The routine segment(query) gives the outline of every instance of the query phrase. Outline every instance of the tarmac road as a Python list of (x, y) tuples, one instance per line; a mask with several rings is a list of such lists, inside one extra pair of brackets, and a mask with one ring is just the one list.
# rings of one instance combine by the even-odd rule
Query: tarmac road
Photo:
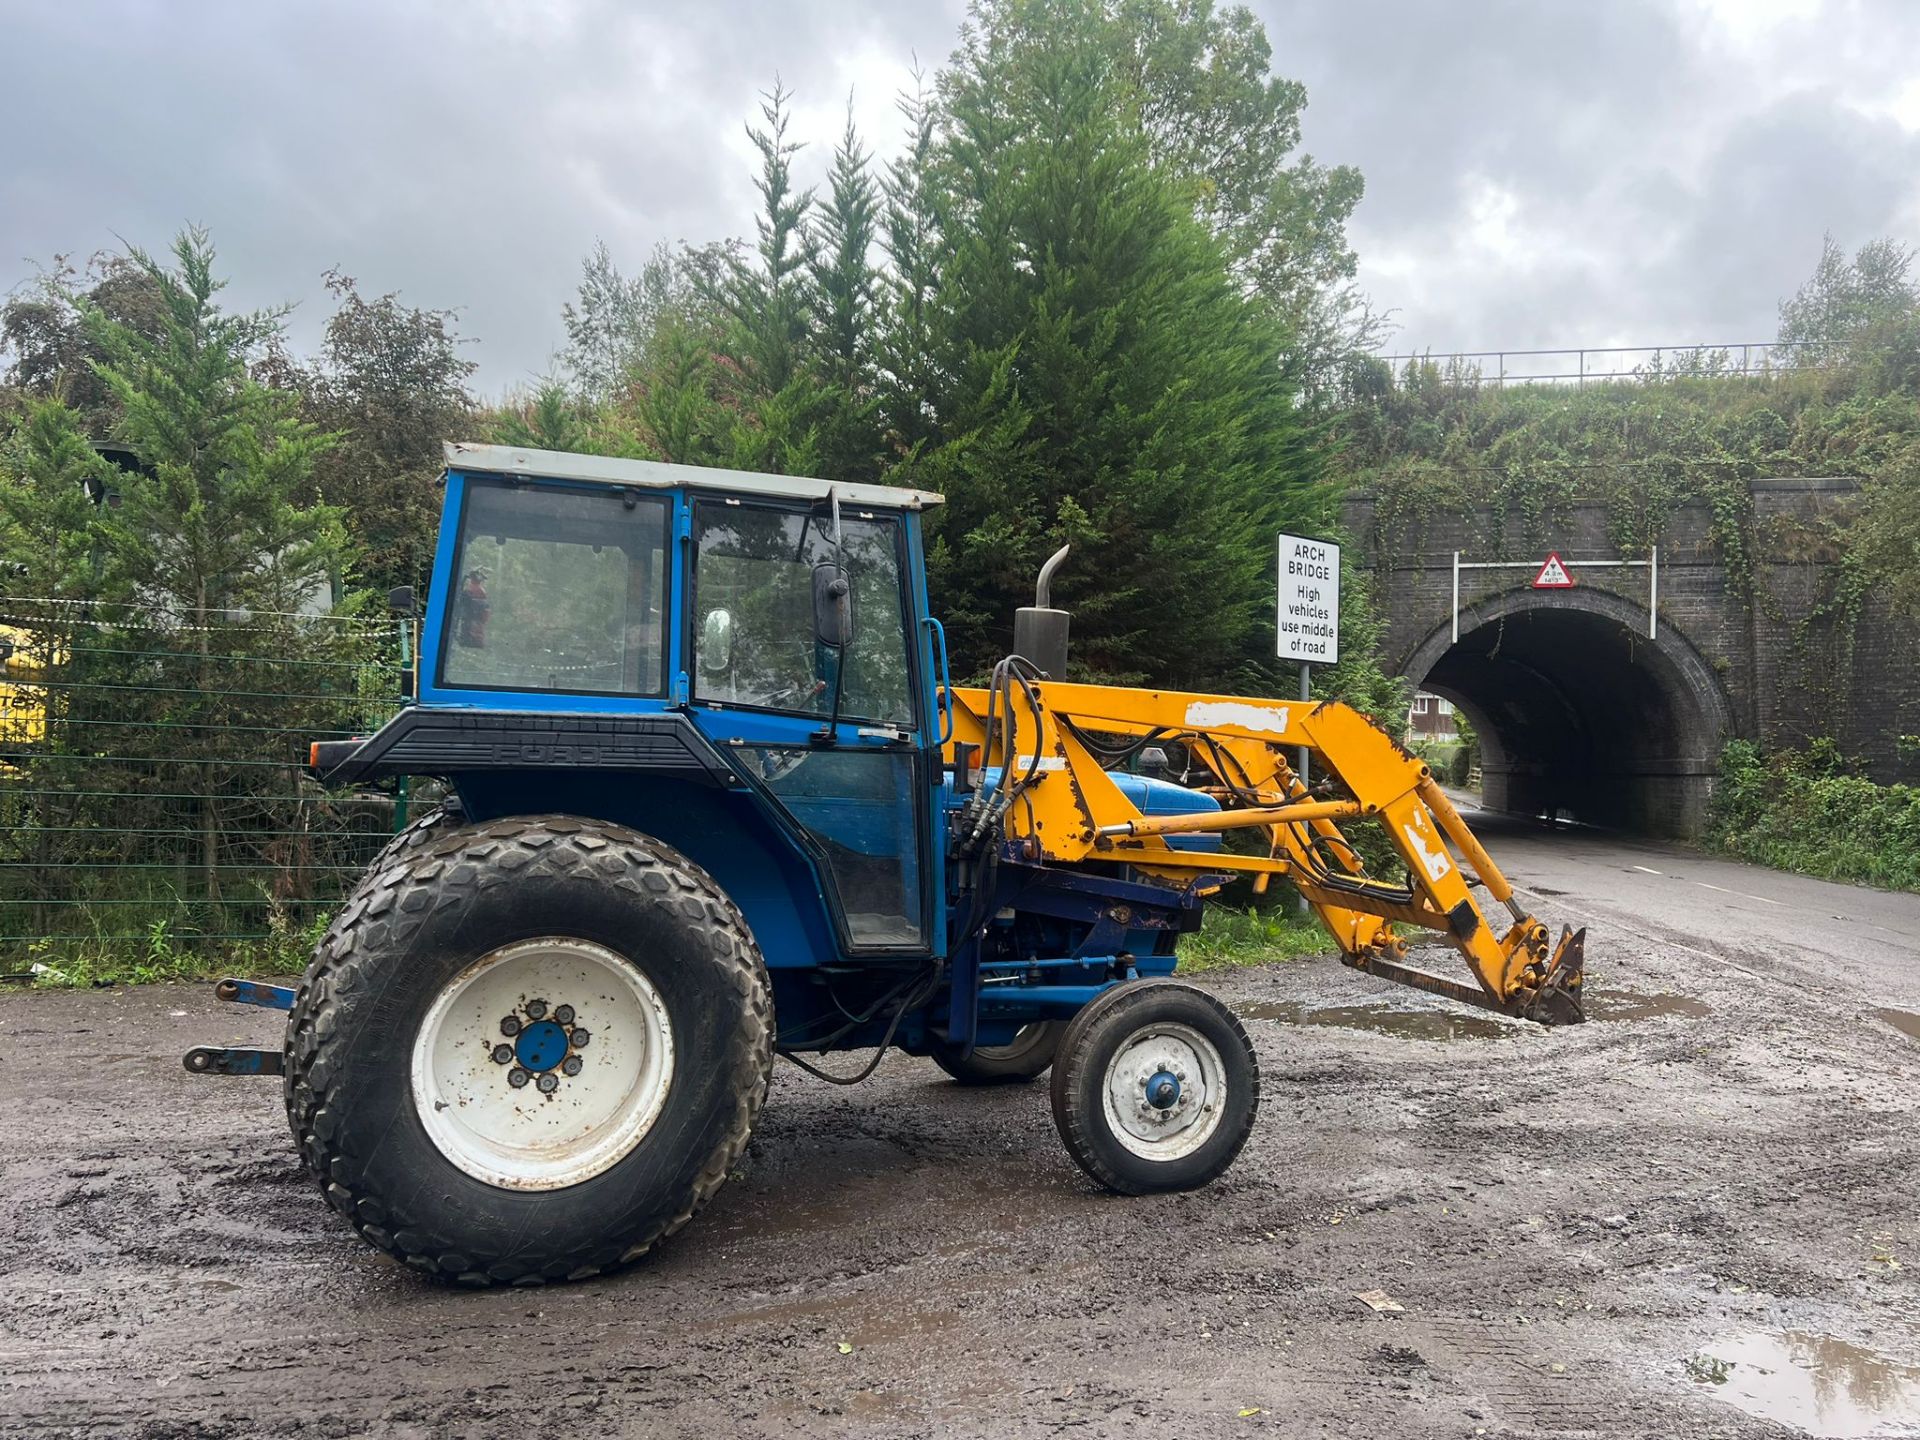
[[(277, 1017), (220, 1006), (205, 988), (0, 995), (0, 1434), (167, 1437), (328, 1436), (902, 1436), (1527, 1435), (1756, 1436), (1920, 1430), (1916, 1112), (1920, 1013), (1920, 899), (1828, 885), (1637, 843), (1477, 816), (1475, 824), (1545, 920), (1588, 923), (1592, 1024), (1552, 1032), (1488, 1017), (1314, 959), (1208, 979), (1249, 1018), (1266, 1081), (1255, 1140), (1226, 1179), (1195, 1195), (1118, 1201), (1089, 1187), (1055, 1140), (1043, 1088), (962, 1091), (924, 1062), (891, 1058), (868, 1086), (837, 1090), (784, 1067), (743, 1171), (688, 1229), (636, 1271), (545, 1292), (438, 1289), (365, 1248), (340, 1225), (294, 1161), (275, 1082), (190, 1078), (177, 1057), (199, 1041), (272, 1042)], [(1402, 1309), (1380, 1314), (1355, 1296), (1378, 1289)]]

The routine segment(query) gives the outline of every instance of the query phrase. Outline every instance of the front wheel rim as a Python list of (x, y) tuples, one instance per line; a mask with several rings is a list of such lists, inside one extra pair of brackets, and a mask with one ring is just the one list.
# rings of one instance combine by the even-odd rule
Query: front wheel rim
[(416, 1113), (433, 1144), (456, 1168), (490, 1185), (543, 1192), (578, 1184), (613, 1167), (642, 1141), (661, 1115), (672, 1082), (674, 1047), (671, 1019), (658, 991), (637, 966), (609, 948), (576, 937), (546, 936), (499, 947), (472, 963), (442, 989), (419, 1028), (412, 1051), (411, 1086)]
[(1229, 1096), (1225, 1065), (1220, 1051), (1200, 1030), (1180, 1022), (1149, 1023), (1127, 1037), (1108, 1061), (1103, 1084), (1103, 1108), (1108, 1127), (1117, 1142), (1135, 1156), (1157, 1162), (1172, 1162), (1185, 1158), (1204, 1146), (1221, 1128)]

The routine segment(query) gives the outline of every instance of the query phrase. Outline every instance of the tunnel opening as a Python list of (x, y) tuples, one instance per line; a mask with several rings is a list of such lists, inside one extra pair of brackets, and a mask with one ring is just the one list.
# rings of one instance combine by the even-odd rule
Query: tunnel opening
[(1720, 746), (1731, 732), (1730, 708), (1718, 678), (1697, 651), (1668, 625), (1650, 639), (1645, 610), (1599, 590), (1546, 592), (1528, 590), (1495, 597), (1462, 613), (1458, 642), (1444, 626), (1417, 650), (1405, 672), (1417, 687), (1442, 695), (1463, 711), (1481, 739), (1482, 804), (1490, 809), (1554, 817), (1663, 837), (1694, 838), (1705, 828)]

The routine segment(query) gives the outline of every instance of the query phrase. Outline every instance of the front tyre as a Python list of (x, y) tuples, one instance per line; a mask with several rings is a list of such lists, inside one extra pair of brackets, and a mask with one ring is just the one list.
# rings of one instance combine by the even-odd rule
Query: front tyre
[(1068, 1025), (1054, 1063), (1050, 1092), (1056, 1124), (1070, 1155), (1089, 1176), (1109, 1190), (1130, 1195), (1194, 1189), (1209, 1183), (1227, 1169), (1245, 1144), (1257, 1113), (1259, 1086), (1257, 1060), (1244, 1029), (1231, 1010), (1208, 993), (1174, 981), (1149, 980), (1114, 986), (1083, 1007)]
[(307, 1164), (331, 1202), (368, 1242), (433, 1275), (473, 1285), (580, 1278), (626, 1265), (687, 1222), (718, 1188), (742, 1152), (767, 1089), (772, 1061), (771, 997), (763, 961), (743, 918), (705, 872), (667, 845), (621, 826), (554, 814), (465, 826), (417, 847), (369, 879), (343, 909), (321, 943), (289, 1022), (285, 1087), (290, 1118)]

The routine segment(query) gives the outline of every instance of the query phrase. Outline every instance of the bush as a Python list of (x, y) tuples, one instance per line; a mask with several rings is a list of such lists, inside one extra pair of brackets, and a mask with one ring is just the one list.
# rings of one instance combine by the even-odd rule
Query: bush
[(1709, 843), (1723, 852), (1774, 867), (1830, 879), (1863, 882), (1888, 888), (1920, 890), (1920, 786), (1878, 785), (1856, 773), (1832, 740), (1815, 740), (1806, 750), (1765, 753), (1748, 741), (1731, 741), (1722, 752)]

